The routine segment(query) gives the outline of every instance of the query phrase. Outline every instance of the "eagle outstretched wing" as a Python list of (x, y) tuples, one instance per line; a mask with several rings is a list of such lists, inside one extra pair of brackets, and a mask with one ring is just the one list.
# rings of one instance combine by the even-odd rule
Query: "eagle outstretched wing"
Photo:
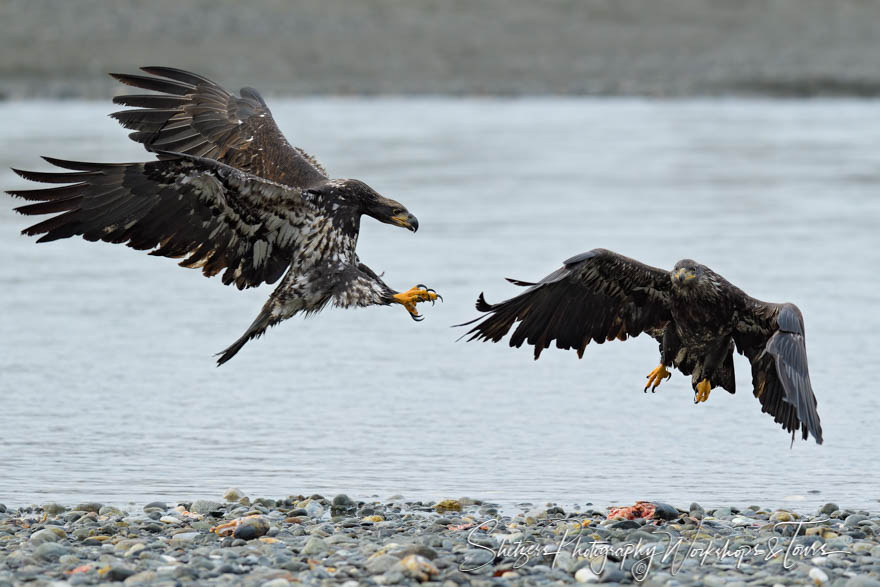
[(823, 442), (821, 425), (817, 410), (817, 402), (811, 386), (807, 358), (803, 317), (799, 309), (793, 304), (775, 304), (762, 302), (749, 298), (746, 308), (741, 314), (734, 334), (737, 349), (748, 358), (752, 367), (754, 394), (762, 404), (762, 411), (774, 416), (774, 420), (794, 435), (799, 428), (805, 441), (810, 433), (819, 445)]
[(463, 336), (471, 335), (469, 339), (499, 341), (520, 320), (510, 339), (510, 346), (519, 347), (525, 342), (535, 346), (535, 359), (555, 340), (558, 349), (576, 349), (580, 358), (590, 340), (601, 343), (607, 340), (621, 339), (647, 332), (656, 338), (662, 338), (662, 331), (670, 319), (670, 278), (667, 271), (652, 267), (605, 249), (595, 249), (564, 261), (564, 266), (536, 283), (508, 280), (515, 284), (528, 287), (522, 294), (498, 304), (488, 304), (481, 292), (476, 304), (477, 310), (488, 314), (460, 326), (477, 323)]
[(155, 249), (149, 254), (168, 257), (187, 257), (179, 264), (186, 267), (201, 267), (205, 276), (212, 276), (225, 269), (222, 278), (224, 284), (234, 283), (239, 289), (276, 281), (289, 265), (304, 226), (321, 219), (298, 189), (274, 183), (211, 160), (181, 154), (161, 154), (162, 159), (143, 163), (104, 164), (67, 161), (45, 157), (49, 163), (74, 172), (39, 172), (15, 170), (23, 179), (52, 184), (73, 184), (44, 189), (9, 191), (11, 195), (38, 202), (17, 208), (18, 212), (28, 215), (59, 214), (23, 230), (24, 235), (41, 235), (39, 243), (79, 235), (87, 240), (120, 243), (139, 250)]
[(125, 85), (162, 93), (141, 95), (122, 95), (114, 98), (114, 103), (138, 108), (110, 114), (126, 128), (136, 130), (128, 136), (151, 150), (171, 151), (213, 159), (255, 175), (290, 186), (303, 187), (328, 179), (326, 172), (310, 155), (288, 143), (279, 129), (262, 97), (253, 88), (242, 88), (240, 96), (235, 96), (209, 79), (193, 73), (168, 67), (143, 67), (143, 71), (156, 77), (127, 74), (110, 74)]

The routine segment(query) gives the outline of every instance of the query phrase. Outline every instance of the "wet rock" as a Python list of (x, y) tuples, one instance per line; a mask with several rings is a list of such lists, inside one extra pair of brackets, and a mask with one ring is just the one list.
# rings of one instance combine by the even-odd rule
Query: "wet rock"
[(53, 515), (52, 516), (60, 514), (66, 511), (65, 507), (54, 502), (50, 502), (41, 506), (41, 509), (49, 515)]
[(821, 568), (815, 567), (809, 570), (808, 577), (817, 585), (823, 585), (827, 584), (829, 580), (829, 576)]
[(154, 511), (158, 511), (165, 512), (168, 508), (167, 504), (161, 502), (155, 501), (149, 503), (144, 506), (143, 511), (147, 513)]
[(834, 503), (827, 503), (820, 508), (819, 512), (823, 514), (829, 515), (836, 511), (840, 509), (838, 505)]
[(310, 518), (321, 518), (324, 514), (324, 508), (318, 502), (313, 500), (308, 502), (305, 507), (306, 513)]
[(844, 524), (844, 528), (854, 528), (858, 527), (859, 523), (869, 519), (868, 516), (861, 514), (853, 514), (846, 517)]
[(368, 572), (372, 574), (382, 574), (388, 571), (392, 567), (398, 564), (400, 560), (396, 557), (388, 554), (382, 554), (368, 560), (365, 566)]
[(223, 504), (209, 500), (195, 500), (188, 509), (192, 512), (203, 515), (208, 515), (221, 510)]
[(661, 502), (653, 502), (654, 507), (655, 505), (654, 519), (671, 520), (677, 519), (681, 515), (676, 508), (668, 504)]
[(301, 552), (303, 555), (310, 555), (319, 554), (327, 551), (329, 547), (326, 541), (319, 537), (313, 536), (307, 540)]
[(261, 516), (257, 516), (244, 519), (234, 530), (233, 537), (245, 540), (252, 540), (263, 536), (267, 534), (270, 528), (268, 520)]
[(76, 505), (73, 509), (80, 511), (93, 512), (98, 513), (103, 505), (99, 503), (95, 502), (87, 502)]
[(703, 507), (699, 504), (694, 502), (690, 504), (689, 511), (690, 516), (696, 519), (702, 519), (705, 515), (705, 511)]
[(33, 556), (37, 559), (45, 561), (56, 562), (63, 555), (68, 553), (68, 549), (65, 547), (53, 542), (46, 542), (39, 545), (33, 552)]
[(791, 522), (795, 520), (794, 516), (791, 512), (784, 510), (777, 510), (772, 513), (768, 519), (772, 522)]
[(230, 488), (225, 491), (223, 495), (223, 499), (228, 502), (237, 502), (243, 498), (244, 494), (239, 489), (235, 488)]
[(145, 570), (132, 575), (124, 580), (124, 584), (133, 586), (138, 585), (147, 585), (156, 581), (156, 572), (149, 570)]
[(436, 512), (461, 511), (462, 507), (460, 501), (452, 499), (447, 499), (436, 503), (433, 507)]
[(39, 545), (48, 542), (56, 542), (66, 537), (66, 532), (62, 529), (58, 527), (49, 527), (37, 531), (30, 536), (30, 542), (35, 545)]
[(126, 566), (111, 564), (109, 568), (104, 575), (105, 579), (109, 581), (115, 581), (120, 582), (125, 581), (136, 574), (135, 570)]
[(600, 583), (600, 576), (588, 567), (581, 567), (574, 575), (575, 580), (580, 583)]
[(430, 578), (439, 574), (439, 570), (432, 562), (425, 558), (416, 554), (410, 554), (399, 561), (398, 566), (404, 576), (422, 582), (430, 580)]

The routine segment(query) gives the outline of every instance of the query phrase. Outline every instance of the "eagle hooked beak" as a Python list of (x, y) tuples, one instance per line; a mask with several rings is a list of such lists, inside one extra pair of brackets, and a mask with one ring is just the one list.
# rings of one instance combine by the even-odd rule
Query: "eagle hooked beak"
[(672, 276), (673, 280), (679, 285), (688, 284), (697, 277), (696, 273), (683, 268), (682, 268), (675, 271)]
[(419, 223), (417, 218), (408, 212), (401, 212), (401, 213), (391, 217), (390, 219), (393, 224), (406, 228), (415, 233), (418, 229)]

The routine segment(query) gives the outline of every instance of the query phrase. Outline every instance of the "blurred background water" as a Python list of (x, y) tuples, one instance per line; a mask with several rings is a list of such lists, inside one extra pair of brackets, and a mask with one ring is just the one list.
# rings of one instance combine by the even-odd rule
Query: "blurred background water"
[[(270, 101), (274, 115), (290, 140), (317, 156), (335, 177), (355, 177), (407, 205), (422, 223), (417, 235), (364, 219), (359, 256), (398, 290), (424, 282), (444, 295), (445, 304), (423, 308), (425, 322), (414, 324), (400, 307), (326, 312), (312, 319), (290, 319), (247, 346), (231, 363), (216, 369), (212, 355), (240, 336), (274, 286), (240, 292), (162, 259), (114, 245), (68, 240), (38, 246), (18, 232), (31, 220), (11, 212), (22, 201), (0, 196), (0, 503), (96, 500), (115, 504), (218, 496), (231, 485), (252, 495), (329, 494), (430, 499), (466, 495), (510, 504), (523, 501), (608, 504), (655, 498), (675, 503), (787, 505), (806, 510), (826, 501), (875, 510), (880, 493), (876, 455), (878, 291), (880, 287), (880, 134), (880, 109), (875, 101), (563, 99), (305, 98)], [(706, 264), (758, 299), (796, 302), (805, 315), (811, 373), (826, 444), (790, 440), (752, 398), (748, 362), (737, 356), (738, 394), (714, 393), (707, 404), (694, 406), (689, 380), (677, 373), (654, 394), (642, 394), (646, 374), (657, 364), (657, 344), (647, 337), (589, 348), (580, 362), (574, 353), (550, 349), (535, 363), (530, 350), (456, 341), (480, 290), (493, 302), (516, 292), (502, 277), (536, 279), (554, 270), (567, 256), (602, 246), (664, 268), (687, 256)], [(7, 168), (48, 169), (38, 155), (97, 161), (144, 160), (148, 156), (109, 119), (107, 102), (0, 103), (0, 183), (6, 190), (28, 186)]]

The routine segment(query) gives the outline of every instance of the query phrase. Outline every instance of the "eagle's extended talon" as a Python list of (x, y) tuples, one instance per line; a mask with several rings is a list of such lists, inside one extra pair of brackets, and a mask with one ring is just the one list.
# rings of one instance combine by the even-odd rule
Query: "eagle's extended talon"
[(423, 284), (419, 284), (405, 292), (399, 293), (392, 295), (394, 302), (399, 303), (405, 307), (414, 321), (421, 321), (424, 317), (419, 315), (415, 304), (422, 302), (431, 301), (433, 306), (436, 299), (440, 297), (434, 290), (429, 288)]
[(704, 402), (708, 400), (711, 389), (711, 384), (708, 379), (704, 379), (698, 383), (695, 391), (694, 402), (696, 404)]
[(645, 393), (650, 386), (653, 394), (657, 388), (664, 379), (668, 379), (671, 378), (671, 374), (662, 363), (646, 376), (648, 380), (644, 388)]

